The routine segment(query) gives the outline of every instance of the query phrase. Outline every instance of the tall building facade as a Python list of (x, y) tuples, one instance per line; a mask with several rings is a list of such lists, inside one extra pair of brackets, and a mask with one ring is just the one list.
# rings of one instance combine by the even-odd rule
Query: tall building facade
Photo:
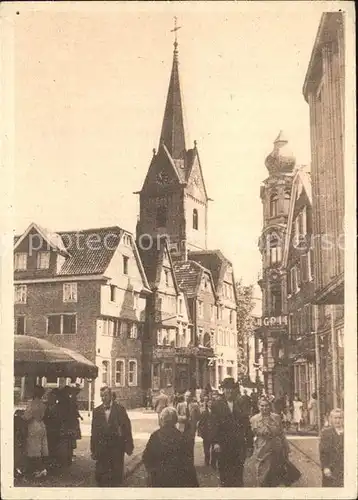
[(259, 246), (262, 258), (262, 274), (258, 282), (262, 292), (262, 317), (256, 331), (256, 335), (262, 343), (264, 385), (267, 392), (275, 394), (277, 397), (290, 391), (290, 384), (289, 367), (281, 361), (285, 355), (288, 329), (287, 316), (284, 311), (284, 300), (287, 294), (285, 277), (281, 270), (282, 258), (287, 224), (294, 168), (296, 163), (295, 157), (289, 149), (288, 142), (281, 130), (275, 141), (272, 152), (267, 156), (265, 164), (269, 174), (261, 186), (260, 193), (263, 209), (263, 226)]
[(319, 386), (327, 402), (325, 407), (344, 406), (343, 379), (343, 342), (344, 336), (343, 319), (344, 297), (344, 116), (345, 90), (345, 28), (343, 12), (327, 12), (322, 15), (303, 87), (304, 97), (309, 106), (311, 137), (311, 165), (315, 271), (314, 280), (314, 302), (321, 307), (316, 319), (316, 326), (321, 347), (319, 361)]

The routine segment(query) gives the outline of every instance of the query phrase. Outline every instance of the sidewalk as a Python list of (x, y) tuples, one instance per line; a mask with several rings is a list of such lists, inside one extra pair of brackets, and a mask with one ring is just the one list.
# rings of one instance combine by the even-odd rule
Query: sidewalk
[(287, 438), (290, 443), (290, 445), (312, 461), (320, 468), (319, 447), (319, 438), (316, 436), (293, 436), (287, 435)]

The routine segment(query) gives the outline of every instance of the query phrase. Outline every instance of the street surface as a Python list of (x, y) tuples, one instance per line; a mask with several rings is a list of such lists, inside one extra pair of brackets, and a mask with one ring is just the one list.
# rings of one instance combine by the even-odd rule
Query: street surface
[[(320, 467), (307, 457), (302, 454), (296, 447), (291, 446), (290, 459), (302, 473), (300, 480), (293, 486), (298, 487), (321, 487), (321, 474)], [(204, 459), (202, 448), (202, 443), (197, 442), (195, 446), (195, 463), (200, 487), (216, 487), (220, 486), (218, 474), (210, 467), (203, 465)], [(142, 464), (126, 479), (125, 486), (130, 487), (146, 487), (146, 471)], [(253, 461), (250, 459), (245, 462), (244, 477), (244, 487), (256, 487)]]
[[(90, 456), (90, 420), (86, 413), (82, 413), (85, 422), (81, 422), (82, 439), (77, 442), (76, 457), (74, 462), (71, 466), (39, 480), (33, 480), (25, 483), (22, 478), (15, 480), (15, 486), (79, 487), (95, 487), (94, 474), (94, 464)], [(125, 469), (129, 474), (123, 486), (130, 487), (146, 487), (146, 472), (140, 462), (142, 454), (151, 433), (158, 427), (156, 414), (145, 410), (133, 410), (128, 412), (132, 425), (135, 449), (131, 457), (125, 456)], [(298, 467), (302, 474), (301, 480), (294, 486), (301, 487), (321, 487), (321, 474), (318, 456), (318, 437), (293, 436), (289, 438), (291, 445), (291, 460)], [(195, 448), (195, 461), (200, 487), (219, 487), (219, 481), (217, 473), (211, 468), (203, 465), (204, 461), (202, 444), (202, 440), (197, 437)], [(255, 478), (252, 461), (248, 460), (245, 466), (244, 482), (246, 487), (255, 486)]]

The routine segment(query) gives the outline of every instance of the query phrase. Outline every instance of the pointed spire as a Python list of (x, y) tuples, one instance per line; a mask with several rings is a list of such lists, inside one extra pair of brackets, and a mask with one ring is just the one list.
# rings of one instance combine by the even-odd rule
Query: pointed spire
[(185, 151), (185, 137), (183, 113), (182, 99), (181, 94), (179, 76), (178, 47), (177, 37), (176, 33), (179, 28), (176, 24), (176, 17), (175, 20), (175, 28), (172, 30), (175, 34), (173, 61), (171, 74), (165, 110), (160, 139), (160, 144), (164, 143), (173, 159), (182, 159)]

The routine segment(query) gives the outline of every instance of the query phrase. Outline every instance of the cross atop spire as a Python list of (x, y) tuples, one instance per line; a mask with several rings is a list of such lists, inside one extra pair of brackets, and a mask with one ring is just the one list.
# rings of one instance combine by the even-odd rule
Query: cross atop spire
[(177, 49), (178, 45), (177, 36), (177, 32), (180, 28), (181, 30), (181, 26), (177, 26), (177, 18), (178, 17), (174, 16), (174, 28), (170, 31), (173, 32), (175, 36), (174, 43), (174, 54), (177, 55)]

